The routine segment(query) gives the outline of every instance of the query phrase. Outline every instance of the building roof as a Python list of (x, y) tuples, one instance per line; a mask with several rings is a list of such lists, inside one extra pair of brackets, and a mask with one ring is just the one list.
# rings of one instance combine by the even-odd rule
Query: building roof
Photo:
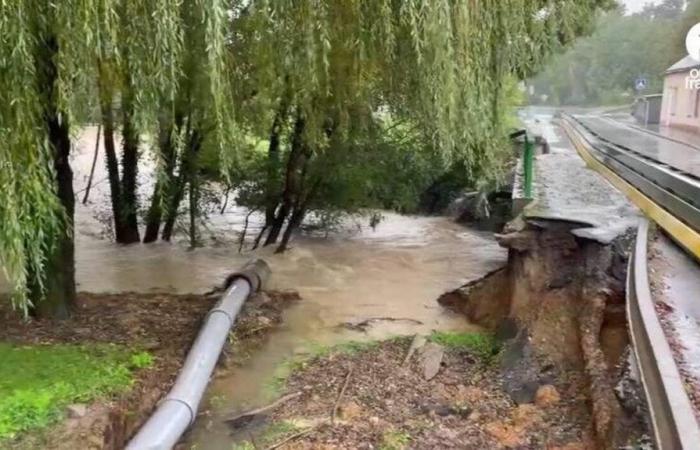
[(690, 70), (694, 68), (700, 68), (700, 62), (691, 56), (687, 56), (673, 65), (668, 69), (667, 68), (666, 74), (681, 72), (685, 72)]

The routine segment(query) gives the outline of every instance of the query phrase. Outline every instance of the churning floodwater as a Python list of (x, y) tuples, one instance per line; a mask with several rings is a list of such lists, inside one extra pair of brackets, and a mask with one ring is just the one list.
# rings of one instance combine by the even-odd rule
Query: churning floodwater
[[(304, 235), (296, 237), (287, 253), (275, 256), (270, 249), (239, 253), (237, 240), (246, 212), (233, 204), (224, 214), (213, 213), (207, 224), (203, 246), (190, 251), (185, 242), (124, 246), (113, 245), (105, 228), (109, 214), (109, 194), (102, 148), (99, 155), (92, 190), (86, 206), (80, 204), (93, 157), (95, 129), (87, 129), (81, 135), (72, 161), (77, 200), (76, 223), (76, 265), (79, 290), (93, 292), (162, 292), (183, 293), (204, 292), (221, 283), (225, 276), (253, 257), (263, 257), (272, 268), (271, 289), (297, 290), (303, 299), (285, 312), (283, 324), (245, 366), (220, 373), (211, 385), (205, 401), (206, 415), (202, 415), (186, 439), (198, 449), (230, 449), (232, 440), (229, 430), (221, 420), (225, 412), (258, 402), (263, 385), (281, 361), (307, 349), (310, 343), (327, 344), (350, 339), (376, 338), (436, 330), (467, 330), (471, 326), (461, 317), (444, 310), (435, 302), (438, 296), (503, 265), (506, 255), (489, 233), (473, 231), (442, 217), (413, 217), (384, 212), (384, 220), (373, 229), (363, 220), (348, 220), (345, 226), (327, 236)], [(343, 323), (386, 317), (406, 320), (378, 322), (364, 333), (341, 327)], [(139, 175), (141, 199), (144, 205), (152, 188), (152, 172), (146, 167)], [(250, 233), (253, 237), (259, 226), (259, 218), (252, 216)]]

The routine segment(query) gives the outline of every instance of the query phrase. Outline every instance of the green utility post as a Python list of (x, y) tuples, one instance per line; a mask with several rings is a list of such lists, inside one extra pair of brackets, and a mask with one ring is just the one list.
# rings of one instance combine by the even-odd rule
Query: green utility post
[(529, 199), (533, 199), (533, 165), (534, 153), (533, 144), (528, 138), (527, 134), (525, 134), (525, 145), (523, 158), (524, 158), (523, 164), (524, 172), (524, 192), (525, 198)]

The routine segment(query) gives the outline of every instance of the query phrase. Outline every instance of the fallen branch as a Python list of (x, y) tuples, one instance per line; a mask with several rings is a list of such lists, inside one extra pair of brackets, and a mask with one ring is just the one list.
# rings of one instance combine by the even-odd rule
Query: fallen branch
[(302, 391), (300, 391), (282, 397), (274, 402), (268, 405), (245, 412), (230, 418), (223, 420), (230, 425), (235, 427), (237, 422), (254, 417), (254, 416), (259, 415), (276, 408), (281, 405), (302, 395)]
[(337, 397), (332, 410), (331, 415), (331, 423), (332, 427), (335, 423), (335, 420), (337, 413), (338, 408), (344, 394), (348, 386), (350, 378), (352, 374), (353, 370), (353, 366), (351, 366), (347, 374), (343, 385)]

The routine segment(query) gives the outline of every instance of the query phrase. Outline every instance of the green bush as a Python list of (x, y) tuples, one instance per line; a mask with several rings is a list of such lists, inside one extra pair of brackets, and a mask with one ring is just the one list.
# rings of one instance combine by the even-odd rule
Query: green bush
[(0, 343), (0, 428), (0, 440), (11, 438), (24, 431), (43, 427), (59, 419), (64, 408), (71, 403), (85, 403), (103, 395), (114, 393), (129, 387), (133, 380), (132, 370), (147, 367), (153, 363), (151, 355), (144, 352), (133, 353), (122, 347), (111, 345), (78, 346), (61, 344), (56, 345), (18, 346)]

